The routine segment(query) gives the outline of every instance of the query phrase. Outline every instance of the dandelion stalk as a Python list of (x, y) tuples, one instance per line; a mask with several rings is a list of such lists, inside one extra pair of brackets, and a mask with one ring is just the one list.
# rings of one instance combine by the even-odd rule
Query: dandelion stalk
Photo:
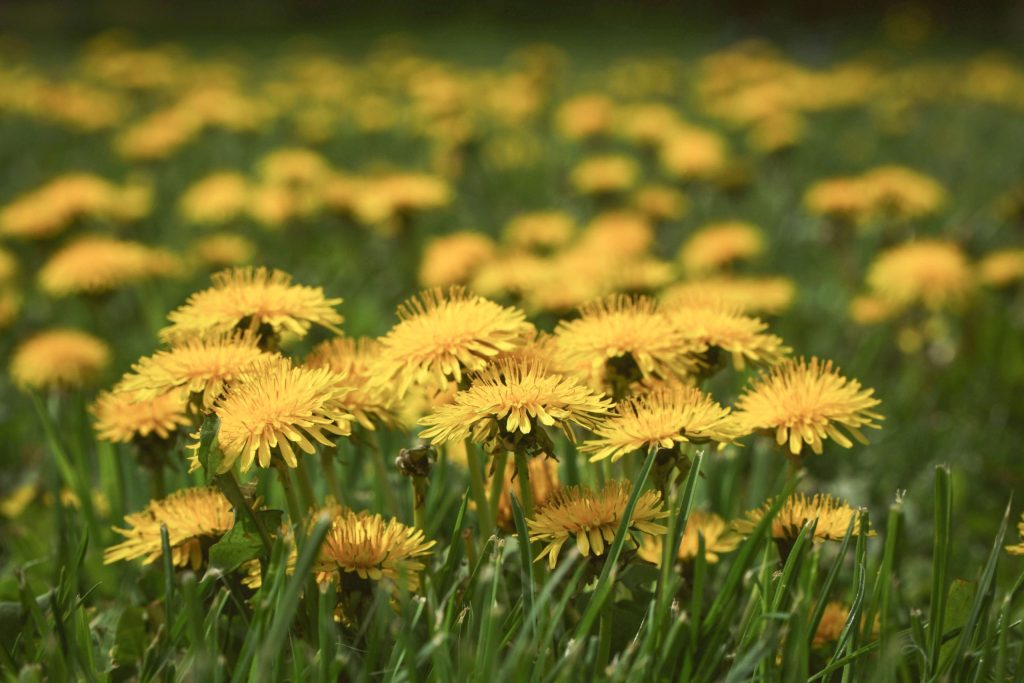
[(517, 478), (519, 482), (520, 493), (523, 510), (525, 517), (529, 519), (533, 517), (534, 509), (534, 502), (529, 470), (529, 458), (524, 449), (517, 447), (514, 453)]
[(497, 528), (497, 519), (499, 515), (500, 501), (504, 488), (505, 472), (509, 453), (506, 451), (502, 451), (493, 459), (491, 484), (489, 495), (490, 509), (493, 528)]
[(482, 466), (479, 455), (471, 440), (467, 438), (465, 442), (467, 464), (469, 472), (471, 494), (476, 504), (481, 538), (485, 539), (490, 537), (494, 532), (493, 518), (490, 512), (490, 507), (487, 499)]

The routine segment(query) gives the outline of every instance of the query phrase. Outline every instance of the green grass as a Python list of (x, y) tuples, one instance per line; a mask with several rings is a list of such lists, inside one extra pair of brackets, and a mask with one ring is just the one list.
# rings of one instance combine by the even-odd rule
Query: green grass
[[(482, 535), (469, 476), (443, 453), (429, 476), (419, 517), (436, 545), (418, 594), (372, 592), (352, 625), (335, 623), (336, 589), (310, 591), (309, 571), (327, 530), (323, 521), (300, 533), (295, 573), (288, 573), (286, 544), (260, 532), (272, 525), (240, 503), (252, 485), (271, 511), (290, 507), (275, 472), (213, 478), (185, 472), (183, 439), (178, 440), (163, 472), (169, 490), (213, 481), (236, 502), (238, 540), (209, 555), (210, 571), (174, 570), (168, 547), (158, 563), (102, 565), (102, 551), (117, 538), (110, 528), (147, 503), (152, 481), (129, 448), (97, 441), (86, 410), (92, 392), (22, 393), (0, 377), (0, 490), (35, 481), (41, 494), (23, 515), (0, 521), (0, 671), (6, 680), (166, 681), (399, 680), (557, 681), (578, 679), (728, 681), (943, 681), (1024, 680), (1023, 564), (1002, 549), (1015, 541), (1024, 469), (1018, 453), (1024, 434), (1021, 291), (980, 292), (965, 312), (950, 319), (956, 353), (948, 363), (898, 351), (895, 326), (855, 327), (845, 313), (872, 256), (885, 244), (913, 236), (942, 235), (959, 241), (972, 256), (1019, 243), (1020, 225), (1007, 225), (989, 209), (995, 199), (1024, 178), (1019, 146), (1024, 120), (1012, 109), (947, 97), (913, 104), (902, 133), (885, 132), (866, 108), (814, 113), (802, 144), (783, 155), (759, 156), (745, 149), (739, 133), (726, 131), (752, 173), (753, 185), (738, 195), (702, 183), (685, 188), (692, 208), (683, 219), (661, 226), (654, 254), (670, 260), (692, 228), (714, 219), (747, 218), (766, 229), (769, 250), (751, 271), (791, 276), (800, 288), (796, 303), (771, 325), (799, 354), (829, 357), (883, 399), (884, 427), (867, 446), (844, 450), (832, 444), (793, 474), (769, 440), (750, 439), (721, 453), (695, 451), (687, 479), (669, 488), (668, 558), (693, 510), (708, 508), (730, 519), (788, 490), (829, 491), (865, 507), (861, 522), (875, 537), (848, 533), (842, 542), (815, 544), (808, 526), (783, 558), (768, 533), (771, 513), (737, 549), (714, 564), (699, 558), (685, 574), (636, 562), (622, 524), (602, 563), (566, 550), (553, 572), (533, 562), (523, 506), (514, 500), (515, 533)], [(453, 180), (457, 202), (421, 220), (406, 241), (394, 241), (329, 215), (275, 234), (245, 223), (237, 227), (260, 245), (260, 261), (344, 298), (345, 330), (353, 335), (382, 335), (395, 321), (393, 306), (416, 290), (415, 271), (423, 243), (432, 235), (469, 227), (495, 236), (508, 218), (523, 211), (559, 207), (586, 221), (598, 208), (568, 190), (564, 176), (587, 152), (542, 130), (546, 155), (532, 168), (498, 171), (470, 157), (465, 175)], [(174, 205), (188, 183), (221, 166), (248, 172), (265, 152), (296, 142), (286, 121), (252, 137), (211, 130), (168, 163), (134, 166), (115, 156), (107, 134), (86, 135), (0, 111), (0, 201), (5, 202), (63, 172), (85, 169), (119, 181), (132, 172), (148, 174), (156, 185), (152, 217), (122, 232), (134, 239), (182, 250), (199, 232), (183, 224)], [(166, 313), (208, 282), (208, 272), (119, 291), (101, 299), (50, 300), (32, 286), (32, 276), (55, 245), (4, 244), (17, 253), (26, 298), (24, 312), (0, 337), (0, 359), (36, 330), (58, 323), (89, 330), (112, 343), (116, 360), (100, 385), (109, 387), (138, 357), (152, 352)], [(943, 213), (888, 234), (863, 235), (841, 251), (822, 242), (822, 223), (801, 210), (802, 191), (816, 179), (898, 162), (931, 174), (950, 189), (954, 199)], [(312, 494), (321, 503), (339, 487), (346, 504), (414, 522), (413, 485), (391, 463), (412, 436), (386, 430), (341, 443), (324, 455), (336, 482), (310, 459)], [(338, 168), (355, 171), (383, 161), (402, 168), (429, 168), (430, 148), (408, 130), (368, 137), (344, 128), (318, 150)], [(606, 64), (638, 52), (695, 56), (700, 47), (673, 44), (663, 29), (656, 45), (637, 47), (635, 38), (607, 51), (586, 31), (566, 39), (576, 70), (565, 75), (556, 95), (601, 86)], [(496, 65), (513, 41), (435, 28), (421, 37), (425, 50), (475, 68)], [(852, 607), (839, 639), (823, 649), (811, 646), (826, 603), (835, 599)], [(594, 484), (603, 475), (559, 440), (561, 480)], [(252, 592), (238, 580), (239, 557), (264, 563), (263, 586)], [(709, 385), (723, 403), (737, 395), (745, 376), (727, 372)], [(706, 122), (687, 80), (672, 100), (690, 119)], [(634, 503), (652, 470), (653, 454), (633, 456)], [(215, 423), (203, 424), (201, 461), (216, 456)], [(44, 50), (33, 58), (57, 72), (74, 70)], [(328, 333), (317, 330), (288, 352), (298, 357)], [(256, 65), (269, 63), (275, 47), (250, 45)], [(60, 501), (65, 488), (77, 494), (79, 508)], [(103, 492), (106, 510), (94, 505), (92, 491)], [(897, 53), (896, 63), (925, 57)], [(140, 112), (156, 105), (142, 97)]]

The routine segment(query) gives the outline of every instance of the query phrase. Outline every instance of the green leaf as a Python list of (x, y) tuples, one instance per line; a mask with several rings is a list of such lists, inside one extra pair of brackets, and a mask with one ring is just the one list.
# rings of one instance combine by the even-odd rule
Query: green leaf
[[(258, 558), (263, 549), (262, 541), (257, 527), (252, 518), (244, 514), (236, 514), (234, 525), (219, 541), (210, 547), (209, 554), (210, 568), (226, 573), (236, 569), (247, 561)], [(266, 528), (274, 529), (280, 525), (283, 513), (281, 510), (259, 510), (254, 513)]]
[(126, 666), (140, 661), (146, 650), (146, 630), (143, 609), (133, 606), (129, 606), (124, 609), (117, 624), (113, 654), (114, 662), (120, 666)]
[(216, 414), (211, 414), (206, 416), (200, 429), (200, 442), (197, 454), (198, 460), (204, 471), (205, 480), (208, 484), (218, 472), (222, 459), (222, 455), (219, 449), (212, 446), (219, 430), (220, 420)]

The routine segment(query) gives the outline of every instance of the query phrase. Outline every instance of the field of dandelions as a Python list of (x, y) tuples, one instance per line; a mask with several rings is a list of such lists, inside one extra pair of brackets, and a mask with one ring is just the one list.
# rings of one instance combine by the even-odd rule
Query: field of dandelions
[(1024, 680), (1024, 546), (1022, 542), (1024, 402), (1024, 64), (984, 48), (945, 57), (884, 47), (808, 58), (761, 40), (688, 52), (608, 50), (584, 59), (559, 44), (494, 45), (477, 59), (392, 36), (358, 52), (308, 41), (212, 50), (105, 33), (49, 59), (29, 42), (6, 41), (0, 50), (0, 666), (4, 681), (423, 681), (427, 680), (944, 681)]

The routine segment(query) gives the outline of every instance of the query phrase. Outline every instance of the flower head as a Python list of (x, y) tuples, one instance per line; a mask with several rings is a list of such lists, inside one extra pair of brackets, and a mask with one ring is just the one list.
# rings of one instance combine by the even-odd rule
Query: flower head
[(705, 225), (688, 239), (680, 251), (680, 258), (687, 273), (694, 275), (704, 274), (720, 270), (738, 260), (748, 259), (760, 255), (764, 249), (764, 239), (760, 230), (754, 225), (739, 220)]
[(1024, 248), (1006, 248), (993, 251), (983, 257), (978, 266), (978, 273), (979, 281), (989, 286), (996, 287), (1002, 287), (1010, 285), (1024, 279)]
[(24, 342), (15, 349), (10, 366), (10, 373), (15, 384), (22, 389), (40, 389), (50, 387), (78, 387), (88, 382), (109, 364), (111, 353), (109, 347), (101, 340), (91, 335), (73, 329), (55, 329), (40, 333)]
[(747, 361), (765, 364), (774, 364), (780, 362), (790, 350), (779, 336), (768, 333), (768, 325), (758, 318), (743, 314), (738, 306), (713, 297), (677, 297), (677, 303), (666, 309), (668, 317), (679, 329), (688, 343), (703, 349), (705, 355), (713, 355), (721, 352), (730, 354), (737, 370), (743, 370)]
[(870, 266), (866, 279), (868, 285), (873, 293), (900, 309), (920, 303), (930, 311), (959, 306), (966, 299), (974, 285), (974, 277), (971, 267), (961, 249), (954, 243), (941, 240), (920, 240), (892, 248), (880, 254)]
[(585, 442), (579, 449), (584, 453), (591, 453), (591, 462), (611, 457), (613, 463), (628, 453), (653, 447), (672, 448), (681, 443), (703, 443), (714, 441), (720, 444), (731, 443), (743, 434), (742, 428), (727, 408), (723, 408), (709, 396), (694, 387), (679, 385), (668, 385), (626, 400), (616, 406), (614, 413), (595, 428), (596, 439)]
[(295, 467), (297, 463), (293, 443), (306, 453), (315, 453), (315, 448), (309, 437), (323, 445), (332, 446), (334, 442), (323, 433), (341, 436), (350, 435), (352, 416), (345, 410), (343, 398), (352, 390), (345, 382), (345, 377), (325, 368), (295, 367), (287, 358), (271, 357), (256, 364), (237, 378), (223, 398), (219, 400), (214, 410), (221, 420), (218, 441), (224, 455), (219, 471), (227, 471), (238, 460), (242, 471), (248, 471), (257, 459), (260, 467), (270, 467), (273, 452), (279, 453), (288, 466)]
[(496, 248), (491, 239), (485, 235), (470, 230), (435, 238), (425, 246), (419, 273), (419, 279), (422, 285), (428, 287), (457, 285), (467, 283), (478, 269), (493, 258)]
[(102, 392), (96, 399), (90, 409), (96, 419), (95, 428), (100, 439), (112, 442), (128, 442), (153, 436), (166, 440), (180, 427), (190, 423), (185, 413), (185, 397), (175, 391), (144, 398), (120, 385), (108, 392)]
[(661, 298), (666, 307), (670, 309), (677, 303), (703, 299), (718, 299), (748, 314), (754, 313), (777, 314), (789, 308), (796, 294), (795, 283), (784, 277), (714, 277), (679, 284), (667, 289)]
[[(547, 543), (536, 559), (536, 562), (547, 556), (549, 567), (554, 568), (563, 545), (573, 537), (580, 552), (584, 557), (601, 556), (614, 540), (632, 492), (632, 484), (617, 480), (608, 482), (603, 489), (597, 492), (574, 486), (564, 488), (555, 493), (547, 505), (537, 510), (532, 518), (527, 520), (530, 540)], [(630, 536), (663, 535), (667, 529), (658, 521), (667, 517), (669, 512), (662, 508), (661, 493), (651, 490), (640, 494), (628, 525)]]
[(599, 194), (619, 192), (627, 190), (634, 186), (639, 175), (640, 169), (636, 161), (629, 157), (621, 155), (605, 155), (588, 158), (581, 162), (572, 170), (571, 181), (574, 187), (583, 194)]
[(244, 236), (231, 233), (222, 232), (209, 235), (193, 242), (191, 250), (195, 257), (205, 264), (218, 267), (231, 266), (248, 263), (252, 261), (257, 252), (257, 246)]
[(578, 370), (593, 386), (612, 390), (615, 395), (626, 395), (629, 385), (642, 379), (683, 379), (697, 368), (695, 353), (697, 346), (686, 342), (681, 331), (661, 311), (653, 300), (645, 297), (632, 298), (624, 295), (614, 295), (605, 299), (594, 301), (581, 307), (579, 319), (560, 322), (555, 331), (556, 349), (566, 366)]
[(179, 567), (189, 566), (196, 571), (203, 565), (205, 548), (233, 527), (234, 517), (231, 505), (223, 494), (212, 488), (190, 488), (177, 491), (163, 499), (151, 501), (143, 511), (125, 516), (128, 528), (114, 528), (127, 539), (105, 550), (104, 563), (143, 558), (143, 564), (150, 564), (162, 556), (161, 527), (166, 524), (173, 565)]
[(169, 314), (170, 326), (161, 331), (161, 339), (172, 342), (186, 338), (216, 335), (232, 330), (242, 324), (253, 330), (267, 324), (275, 333), (287, 332), (299, 337), (303, 337), (314, 323), (330, 328), (342, 323), (342, 316), (333, 309), (342, 302), (340, 298), (326, 299), (322, 288), (291, 284), (291, 276), (281, 271), (247, 267), (222, 271), (212, 276), (213, 287), (191, 295), (185, 304)]
[(207, 176), (191, 185), (180, 199), (179, 206), (181, 213), (188, 222), (201, 225), (217, 225), (227, 223), (244, 215), (249, 197), (250, 190), (248, 182), (243, 175), (233, 172), (218, 172)]
[(376, 382), (396, 382), (397, 394), (402, 397), (412, 385), (430, 385), (440, 390), (451, 380), (461, 383), (464, 371), (481, 371), (494, 357), (520, 347), (535, 335), (534, 327), (526, 321), (524, 313), (514, 308), (505, 307), (476, 295), (467, 294), (462, 288), (453, 288), (446, 293), (439, 289), (428, 290), (402, 304), (397, 311), (400, 321), (381, 341), (382, 349), (375, 367)]
[(373, 365), (382, 350), (379, 341), (364, 338), (356, 340), (348, 337), (341, 337), (326, 341), (315, 347), (304, 363), (309, 368), (326, 368), (345, 376), (345, 382), (352, 390), (341, 399), (341, 404), (366, 429), (374, 430), (377, 423), (393, 426), (399, 424), (398, 404), (392, 387), (371, 383)]
[(880, 428), (876, 421), (884, 418), (872, 410), (881, 402), (873, 396), (873, 389), (862, 389), (858, 381), (845, 378), (828, 362), (813, 357), (809, 363), (804, 359), (787, 361), (764, 372), (750, 384), (737, 403), (739, 421), (750, 431), (761, 430), (774, 432), (779, 446), (787, 446), (794, 457), (800, 455), (804, 445), (809, 445), (814, 453), (822, 454), (822, 441), (830, 437), (844, 448), (850, 448), (852, 443), (843, 430), (862, 443), (868, 443), (860, 430), (864, 427)]
[(362, 580), (404, 582), (410, 591), (416, 591), (419, 581), (419, 574), (425, 567), (424, 558), (430, 554), (435, 541), (426, 541), (423, 531), (409, 527), (394, 519), (385, 520), (381, 515), (364, 511), (357, 513), (347, 509), (341, 509), (333, 520), (314, 567), (317, 574), (334, 573), (356, 573)]
[[(817, 494), (810, 498), (799, 492), (787, 499), (771, 523), (771, 537), (778, 541), (791, 542), (797, 538), (805, 525), (812, 521), (817, 521), (813, 541), (818, 542), (825, 540), (840, 541), (844, 538), (852, 520), (856, 519), (853, 534), (858, 536), (862, 531), (857, 511), (845, 502), (826, 494)], [(744, 518), (732, 522), (736, 531), (745, 535), (751, 533), (774, 504), (770, 499), (759, 508), (747, 512)], [(868, 535), (874, 536), (874, 531), (869, 531)]]
[(95, 294), (114, 290), (151, 277), (172, 274), (180, 269), (179, 258), (166, 250), (153, 248), (137, 242), (121, 240), (95, 235), (80, 238), (56, 253), (41, 268), (38, 275), (40, 289), (53, 296), (65, 296), (78, 293)]
[(558, 426), (571, 440), (575, 439), (570, 425), (575, 424), (588, 429), (594, 428), (611, 407), (611, 402), (571, 377), (554, 373), (540, 360), (527, 357), (502, 358), (475, 376), (469, 388), (456, 394), (452, 403), (436, 408), (433, 413), (421, 419), (420, 424), (429, 427), (420, 434), (436, 444), (473, 437), (474, 441), (489, 443), (497, 441), (506, 447), (534, 434), (539, 426), (551, 427)]
[(169, 349), (141, 359), (131, 367), (133, 372), (126, 375), (122, 381), (124, 389), (137, 393), (139, 398), (151, 398), (173, 391), (186, 399), (192, 394), (200, 394), (204, 409), (208, 410), (223, 393), (230, 382), (262, 360), (273, 356), (259, 348), (256, 337), (253, 333), (227, 332), (215, 336), (187, 339)]
[[(730, 523), (714, 513), (695, 511), (688, 517), (677, 555), (678, 561), (691, 562), (697, 557), (699, 550), (699, 538), (703, 536), (705, 561), (710, 564), (717, 563), (720, 555), (735, 550), (743, 540), (743, 536), (735, 531)], [(663, 539), (656, 537), (645, 537), (638, 553), (640, 558), (660, 567), (663, 554)]]
[(1024, 516), (1023, 514), (1020, 521), (1018, 524), (1018, 531), (1021, 537), (1021, 542), (1014, 545), (1010, 545), (1006, 546), (1006, 549), (1009, 554), (1016, 555), (1024, 555)]

